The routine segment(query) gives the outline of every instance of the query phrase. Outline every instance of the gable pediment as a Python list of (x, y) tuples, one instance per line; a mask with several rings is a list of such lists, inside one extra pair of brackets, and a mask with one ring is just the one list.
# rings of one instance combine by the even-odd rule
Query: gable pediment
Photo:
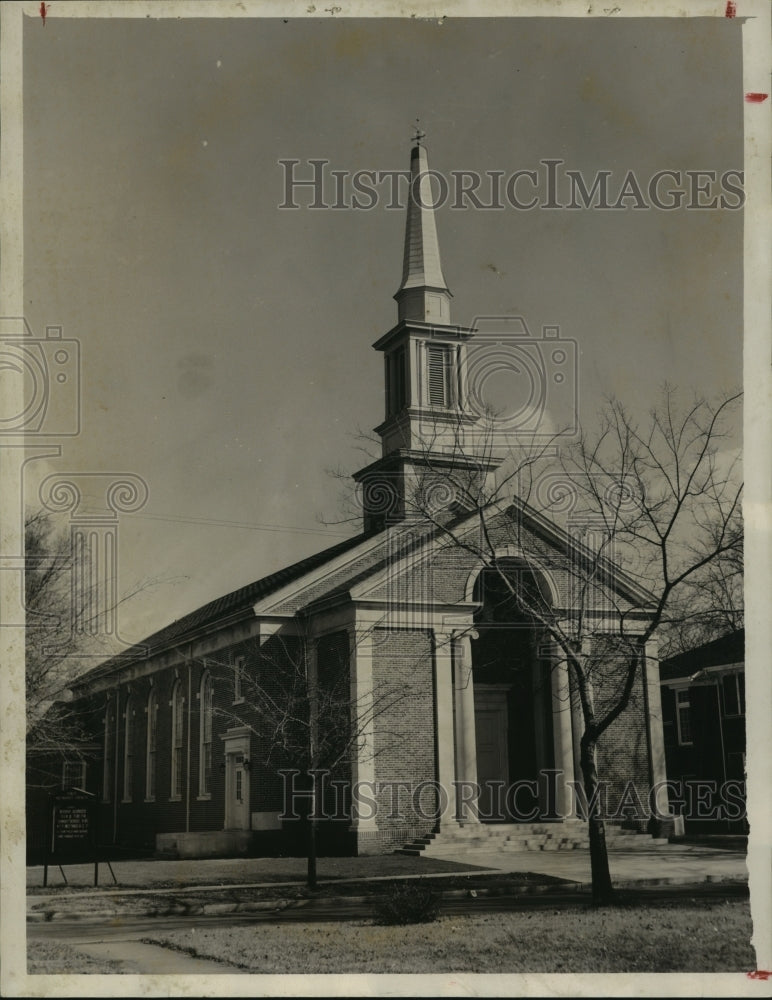
[[(593, 560), (592, 553), (562, 528), (522, 502), (507, 502), (486, 512), (484, 530), (478, 512), (465, 515), (446, 527), (422, 522), (403, 522), (388, 528), (331, 562), (317, 567), (282, 590), (255, 604), (254, 613), (291, 616), (302, 610), (336, 595), (342, 600), (415, 605), (470, 605), (474, 581), (485, 562), (482, 553), (515, 559), (542, 575), (550, 592), (552, 607), (571, 608), (571, 560)], [(651, 600), (650, 595), (610, 562), (598, 566), (606, 589), (613, 592), (626, 607), (644, 608)]]

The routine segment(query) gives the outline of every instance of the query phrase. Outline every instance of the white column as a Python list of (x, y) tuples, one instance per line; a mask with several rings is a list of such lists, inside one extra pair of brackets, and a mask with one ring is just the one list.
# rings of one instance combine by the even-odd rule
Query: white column
[[(546, 678), (540, 654), (543, 650), (542, 636), (531, 630), (529, 644), (532, 704), (532, 709), (534, 724), (534, 747), (537, 773), (548, 767), (548, 751), (546, 727), (546, 700), (548, 696), (546, 688)], [(539, 781), (539, 808), (543, 815), (547, 812), (546, 789), (543, 781)]]
[(424, 369), (425, 345), (419, 340), (408, 339), (406, 347), (406, 361), (409, 371), (409, 388), (408, 386), (410, 405), (415, 408), (427, 405), (424, 396)]
[[(574, 684), (571, 694), (571, 712), (574, 770), (575, 778), (579, 781), (583, 781), (583, 775), (581, 767), (581, 747), (580, 745), (581, 737), (584, 731), (584, 717), (578, 690)], [(569, 676), (569, 686), (570, 684), (570, 674)]]
[[(455, 714), (455, 748), (456, 780), (477, 784), (476, 742), (471, 644), (471, 640), (469, 634), (463, 634), (454, 641), (454, 692)], [(465, 822), (479, 823), (476, 797), (474, 802), (463, 802), (461, 818)], [(469, 792), (462, 792), (462, 798), (469, 796)]]
[(646, 702), (648, 709), (646, 722), (647, 726), (650, 770), (652, 785), (658, 789), (655, 798), (657, 811), (661, 817), (670, 813), (667, 791), (664, 786), (667, 776), (664, 743), (657, 640), (649, 639), (645, 646), (645, 660), (643, 677), (646, 693)]
[[(351, 767), (352, 791), (352, 820), (350, 829), (360, 832), (378, 830), (377, 820), (369, 806), (361, 806), (361, 799), (374, 799), (373, 790), (375, 775), (375, 739), (373, 713), (372, 629), (368, 626), (359, 624), (349, 632), (350, 644), (350, 679), (351, 709), (357, 736)], [(358, 783), (369, 783), (363, 788), (361, 796), (357, 794)]]
[(567, 782), (575, 781), (574, 754), (574, 742), (572, 722), (572, 711), (568, 671), (566, 662), (558, 662), (558, 656), (553, 653), (553, 661), (551, 676), (554, 759), (556, 769), (562, 772), (557, 781), (558, 799), (556, 804), (558, 813), (566, 818), (575, 816), (574, 795)]
[(453, 714), (454, 700), (452, 669), (452, 646), (451, 633), (434, 630), (433, 634), (434, 646), (434, 678), (437, 780), (443, 792), (440, 805), (445, 806), (439, 818), (439, 825), (446, 824), (455, 819), (456, 811), (454, 780), (455, 776), (455, 747)]

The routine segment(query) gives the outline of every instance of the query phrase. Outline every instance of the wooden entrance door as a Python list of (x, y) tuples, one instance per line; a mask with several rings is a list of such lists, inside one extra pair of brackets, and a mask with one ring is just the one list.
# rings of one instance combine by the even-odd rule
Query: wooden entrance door
[(245, 830), (250, 829), (249, 776), (244, 752), (227, 752), (226, 756), (225, 807), (225, 829), (236, 830)]
[(506, 817), (505, 809), (506, 795), (509, 779), (508, 722), (507, 691), (503, 690), (475, 690), (475, 718), (478, 780), (481, 787), (479, 806), (479, 817), (481, 821), (503, 821)]

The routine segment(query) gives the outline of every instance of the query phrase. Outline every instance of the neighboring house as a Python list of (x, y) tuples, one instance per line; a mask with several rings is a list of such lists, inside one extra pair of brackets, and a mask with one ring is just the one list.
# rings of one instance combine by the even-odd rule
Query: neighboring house
[[(745, 761), (746, 747), (745, 714), (744, 633), (742, 629), (665, 660), (660, 665), (662, 709), (668, 780), (677, 784), (671, 789), (670, 800), (675, 812), (684, 812), (686, 833), (747, 833), (745, 814)], [(717, 790), (710, 794), (711, 786)]]
[[(443, 489), (448, 468), (485, 479), (498, 464), (488, 449), (453, 453), (454, 434), (476, 419), (466, 411), (467, 345), (476, 331), (450, 324), (450, 295), (442, 273), (433, 211), (412, 199), (408, 208), (402, 283), (397, 294), (398, 324), (373, 345), (384, 354), (386, 417), (377, 430), (383, 441), (382, 457), (353, 476), (361, 493), (363, 533), (215, 600), (147, 638), (132, 656), (120, 656), (86, 673), (72, 686), (73, 698), (96, 714), (101, 758), (79, 777), (101, 800), (101, 829), (106, 842), (187, 856), (237, 852), (294, 850), (300, 823), (281, 818), (283, 787), (280, 769), (293, 766), (292, 755), (282, 751), (276, 729), (259, 722), (250, 708), (249, 687), (256, 676), (269, 685), (300, 665), (321, 683), (343, 671), (359, 736), (337, 775), (347, 792), (339, 817), (328, 822), (326, 848), (361, 853), (387, 852), (436, 828), (451, 835), (459, 822), (521, 820), (525, 815), (558, 821), (572, 814), (564, 782), (578, 779), (580, 721), (570, 699), (567, 669), (541, 631), (523, 619), (493, 574), (464, 545), (450, 545), (439, 527), (411, 522), (408, 499), (411, 487), (430, 478), (427, 490), (436, 488), (437, 520), (451, 521), (459, 539), (480, 530), (477, 514), (456, 506)], [(560, 615), (571, 614), (573, 588), (565, 566), (576, 540), (533, 508), (515, 498), (489, 518), (487, 528), (501, 555)], [(599, 771), (614, 791), (634, 780), (644, 802), (653, 783), (664, 780), (661, 720), (647, 706), (659, 704), (657, 662), (649, 648), (645, 670), (638, 677), (630, 704), (599, 742)], [(617, 606), (639, 608), (628, 617), (645, 619), (649, 596), (622, 572), (608, 568)], [(454, 780), (484, 784), (480, 817), (469, 804), (454, 801)], [(428, 170), (425, 148), (416, 145), (410, 158), (413, 177)], [(523, 571), (525, 551), (550, 569), (544, 572)], [(505, 791), (519, 781), (518, 813)], [(432, 809), (444, 794), (450, 799), (439, 821)], [(520, 524), (520, 549), (512, 545), (512, 522)], [(609, 636), (597, 635), (594, 648), (601, 650)], [(544, 776), (559, 771), (554, 789)]]

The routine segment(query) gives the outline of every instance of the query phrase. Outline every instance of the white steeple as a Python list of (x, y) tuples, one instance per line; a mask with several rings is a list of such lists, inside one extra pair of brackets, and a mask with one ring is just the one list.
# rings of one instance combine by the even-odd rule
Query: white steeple
[(385, 420), (375, 429), (382, 441), (382, 457), (353, 475), (361, 490), (365, 530), (378, 529), (419, 515), (428, 490), (443, 495), (448, 518), (466, 506), (465, 496), (475, 493), (501, 461), (466, 436), (477, 419), (468, 406), (467, 367), (467, 344), (475, 330), (450, 324), (450, 293), (442, 273), (426, 152), (417, 133), (411, 153), (411, 196), (407, 211), (402, 282), (395, 296), (399, 311), (397, 324), (372, 345), (385, 356)]
[(421, 143), (422, 133), (417, 133), (411, 154), (410, 183), (405, 235), (402, 281), (395, 297), (398, 303), (398, 319), (448, 324), (450, 320), (450, 294), (442, 272), (434, 211), (434, 199), (426, 149)]

